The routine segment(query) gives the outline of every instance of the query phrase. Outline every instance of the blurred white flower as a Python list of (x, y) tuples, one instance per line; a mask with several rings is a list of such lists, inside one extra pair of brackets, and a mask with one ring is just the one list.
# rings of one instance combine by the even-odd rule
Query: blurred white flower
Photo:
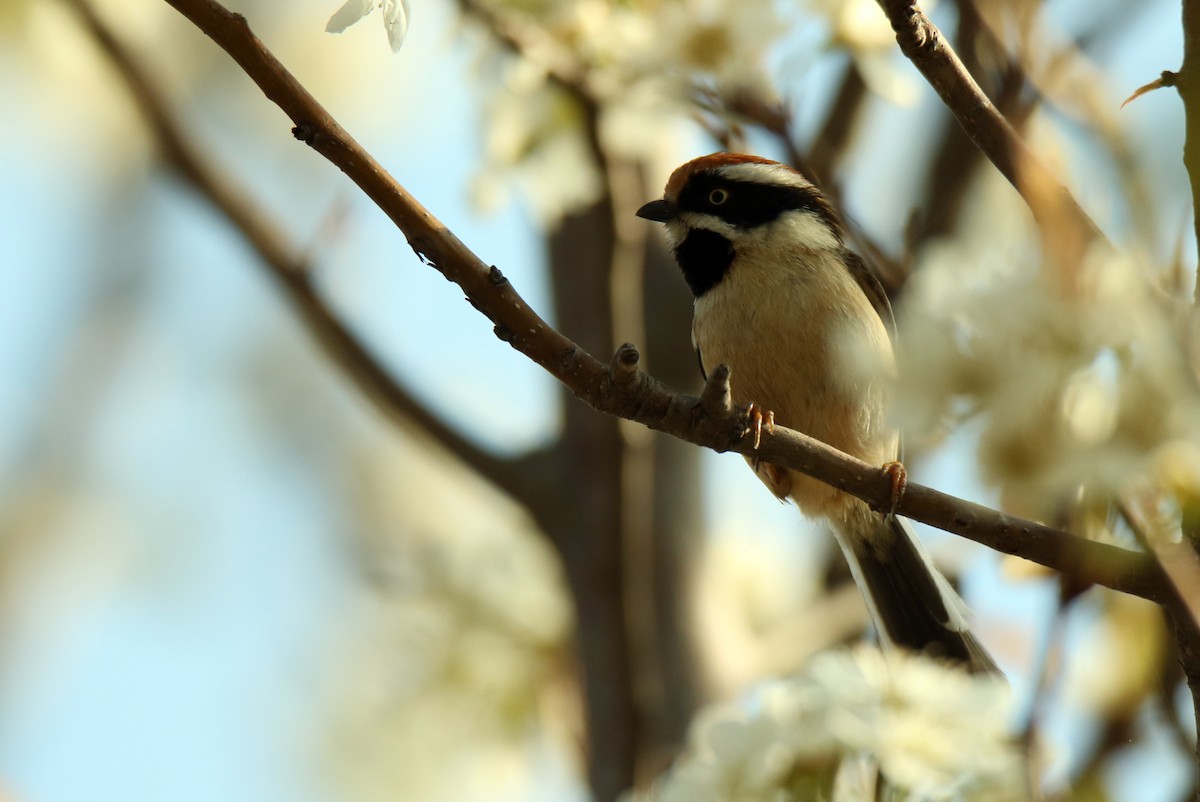
[[(852, 50), (869, 50), (892, 49), (895, 44), (895, 36), (885, 14), (874, 0), (809, 0), (807, 5), (812, 13), (827, 17), (831, 28), (833, 41)], [(926, 2), (922, 6), (928, 11), (933, 4)]]
[(411, 13), (410, 5), (408, 0), (384, 0), (383, 7), (383, 18), (390, 45), (394, 53), (398, 51), (402, 45), (407, 35)]
[(897, 653), (887, 655), (865, 644), (850, 651), (827, 652), (815, 658), (801, 675), (766, 686), (745, 705), (716, 707), (701, 714), (693, 726), (691, 750), (661, 780), (648, 797), (665, 802), (742, 802), (861, 798), (864, 790), (859, 771), (839, 774), (838, 766), (844, 758), (857, 762), (865, 754), (877, 760), (890, 785), (902, 789), (908, 800), (1017, 800), (1025, 797), (1021, 755), (1007, 733), (1010, 693), (1001, 677), (971, 675), (926, 657)]
[(737, 4), (714, 0), (692, 0), (688, 2), (662, 3), (656, 15), (655, 29), (658, 33), (649, 51), (643, 55), (644, 63), (653, 65), (655, 72), (667, 75), (683, 70), (708, 76), (719, 86), (763, 83), (764, 59), (770, 47), (786, 30), (772, 0), (745, 0)]
[[(909, 790), (911, 798), (937, 800), (975, 797), (972, 790), (995, 789), (1022, 788), (1018, 751), (1007, 735), (1011, 692), (1002, 677), (971, 675), (940, 662), (906, 654), (883, 655), (878, 649), (863, 647), (851, 652), (830, 652), (819, 656), (808, 671), (828, 697), (827, 725), (847, 752), (863, 751), (878, 757), (884, 775), (893, 783)], [(1018, 790), (1011, 798), (1021, 798)]]
[(1037, 238), (1008, 221), (1025, 221), (1025, 212), (986, 201), (970, 204), (980, 220), (964, 229), (973, 233), (931, 250), (907, 287), (901, 310), (898, 413), (911, 443), (971, 415), (981, 424), (978, 457), (985, 478), (1001, 487), (1005, 505), (1014, 512), (1045, 519), (1062, 513), (1063, 504), (1083, 487), (1109, 498), (1132, 479), (1174, 470), (1180, 456), (1200, 448), (1200, 398), (1183, 344), (1187, 336), (1171, 301), (1152, 285), (1153, 271), (1134, 257), (1098, 244), (1074, 265), (1045, 264), (1028, 244)]
[[(666, 150), (695, 108), (692, 102), (698, 86), (716, 97), (733, 98), (745, 93), (771, 97), (765, 64), (769, 49), (788, 28), (780, 23), (773, 0), (745, 0), (737, 5), (717, 0), (636, 0), (629, 3), (492, 0), (487, 7), (512, 31), (520, 46), (515, 66), (492, 72), (498, 79), (486, 126), (488, 162), (477, 185), (477, 196), (492, 205), (504, 197), (499, 188), (514, 176), (524, 187), (541, 221), (551, 223), (597, 199), (602, 191), (589, 125), (598, 124), (599, 142), (607, 154), (654, 161)], [(568, 90), (548, 75), (564, 78), (573, 88)]]
[[(409, 0), (381, 0), (383, 21), (391, 48), (395, 53), (402, 46), (407, 34), (411, 12)], [(340, 33), (367, 16), (377, 6), (377, 0), (348, 0), (330, 17), (325, 30), (330, 33)]]
[(486, 208), (507, 200), (506, 187), (516, 184), (524, 190), (535, 217), (543, 227), (552, 228), (565, 215), (585, 207), (599, 198), (603, 188), (579, 119), (580, 109), (564, 92), (545, 85), (543, 76), (527, 64), (519, 62), (509, 67), (509, 80), (491, 96), (487, 113), (488, 123), (484, 130), (485, 165), (475, 181), (475, 200)]
[[(887, 18), (875, 0), (808, 0), (808, 9), (812, 14), (824, 17), (829, 29), (829, 47), (839, 49), (844, 49), (854, 60), (863, 79), (873, 92), (897, 105), (907, 106), (915, 103), (921, 93), (921, 85), (909, 70), (898, 70), (895, 65), (904, 58), (896, 51), (895, 35)], [(934, 4), (927, 2), (922, 4), (928, 13)]]

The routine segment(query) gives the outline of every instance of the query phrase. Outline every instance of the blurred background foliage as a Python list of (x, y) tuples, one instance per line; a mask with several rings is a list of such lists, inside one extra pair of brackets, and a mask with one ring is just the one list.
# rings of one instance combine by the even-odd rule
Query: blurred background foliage
[[(655, 777), (682, 748), (689, 720), (705, 703), (748, 699), (759, 681), (795, 673), (814, 652), (859, 639), (867, 624), (861, 601), (824, 536), (770, 500), (743, 466), (584, 410), (508, 347), (333, 168), (293, 140), (286, 120), (214, 46), (164, 2), (92, 0), (98, 13), (137, 57), (190, 137), (305, 257), (318, 293), (419, 405), (462, 437), (463, 443), (374, 407), (317, 347), (246, 241), (165, 162), (122, 82), (66, 2), (9, 0), (0, 6), (0, 184), (3, 291), (0, 300), (0, 793), (13, 800), (606, 799)], [(573, 338), (601, 357), (626, 340), (642, 345), (649, 371), (687, 392), (697, 389), (686, 292), (650, 228), (632, 215), (680, 161), (721, 147), (751, 150), (799, 165), (830, 192), (896, 298), (903, 332), (901, 410), (914, 478), (937, 488), (1130, 546), (1134, 533), (1110, 509), (1131, 488), (1151, 531), (1170, 530), (1200, 474), (1194, 369), (1178, 307), (1191, 294), (1194, 261), (1179, 98), (1157, 91), (1120, 111), (1121, 99), (1181, 58), (1178, 2), (941, 0), (931, 12), (986, 92), (1081, 201), (1115, 246), (1058, 264), (1019, 198), (981, 157), (897, 49), (882, 11), (866, 0), (637, 0), (434, 0), (416, 3), (406, 45), (393, 56), (376, 13), (338, 37), (323, 33), (329, 2), (231, 2), (294, 74), (416, 196)], [(1178, 800), (1192, 793), (1194, 725), (1160, 610), (1105, 591), (1061, 588), (1052, 577), (953, 538), (926, 533), (936, 558), (960, 579), (982, 639), (1011, 678), (1018, 707), (1011, 723), (1048, 798)]]

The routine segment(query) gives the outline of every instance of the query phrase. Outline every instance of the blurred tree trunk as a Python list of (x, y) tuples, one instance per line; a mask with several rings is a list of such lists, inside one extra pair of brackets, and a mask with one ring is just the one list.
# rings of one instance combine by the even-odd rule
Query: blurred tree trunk
[[(576, 634), (585, 709), (588, 783), (597, 802), (613, 800), (632, 784), (637, 744), (637, 712), (633, 693), (631, 644), (624, 606), (625, 567), (622, 525), (623, 497), (621, 470), (624, 455), (618, 420), (600, 416), (564, 393), (563, 432), (547, 456), (541, 495), (531, 510), (560, 554), (576, 616)], [(611, 352), (612, 322), (608, 277), (613, 236), (609, 205), (603, 200), (582, 211), (568, 215), (547, 239), (555, 317), (559, 328), (581, 346), (597, 353)]]
[[(640, 777), (655, 774), (679, 748), (700, 699), (698, 657), (692, 643), (690, 592), (695, 557), (704, 542), (700, 481), (700, 452), (686, 443), (638, 429), (623, 433), (621, 421), (601, 416), (564, 394), (563, 432), (541, 458), (541, 494), (530, 502), (531, 511), (560, 554), (574, 607), (586, 719), (588, 782), (597, 802), (615, 799)], [(567, 216), (547, 238), (555, 318), (561, 330), (589, 351), (609, 354), (622, 333), (615, 332), (611, 273), (615, 239), (611, 204), (606, 197), (580, 212)], [(643, 280), (649, 310), (645, 316), (646, 361), (659, 377), (680, 388), (696, 388), (699, 375), (690, 341), (691, 302), (671, 260), (656, 239), (649, 243)]]
[[(655, 674), (659, 690), (648, 707), (654, 714), (649, 726), (648, 769), (656, 773), (680, 750), (693, 715), (706, 698), (704, 691), (705, 670), (695, 641), (692, 596), (698, 557), (705, 547), (704, 495), (702, 486), (701, 451), (672, 437), (655, 433), (652, 440), (654, 451), (653, 545), (652, 562)], [(653, 374), (682, 391), (696, 390), (700, 383), (700, 374), (690, 336), (692, 303), (672, 258), (655, 237), (648, 245), (644, 282), (647, 312), (645, 316), (646, 360)]]

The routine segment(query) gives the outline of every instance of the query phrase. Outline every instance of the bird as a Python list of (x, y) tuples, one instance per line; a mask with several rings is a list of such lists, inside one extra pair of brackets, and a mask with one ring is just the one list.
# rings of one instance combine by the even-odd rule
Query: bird
[[(640, 206), (637, 216), (664, 225), (666, 239), (693, 299), (692, 339), (705, 379), (717, 365), (728, 365), (732, 401), (747, 408), (753, 425), (780, 423), (890, 472), (899, 466), (899, 434), (888, 424), (889, 391), (895, 371), (893, 313), (883, 287), (861, 258), (847, 247), (844, 229), (828, 198), (791, 166), (754, 155), (720, 152), (690, 160), (671, 173), (662, 197)], [(862, 592), (881, 643), (958, 664), (973, 673), (999, 673), (994, 661), (968, 628), (966, 605), (929, 559), (906, 521), (896, 515), (875, 512), (863, 501), (808, 476), (748, 457), (751, 468), (777, 498), (794, 502), (803, 515), (828, 522)]]

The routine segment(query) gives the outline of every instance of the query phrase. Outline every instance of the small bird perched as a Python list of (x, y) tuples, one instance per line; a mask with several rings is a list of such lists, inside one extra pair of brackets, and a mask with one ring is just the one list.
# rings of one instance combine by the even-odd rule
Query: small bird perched
[[(717, 364), (729, 365), (734, 402), (748, 404), (757, 425), (775, 420), (874, 465), (897, 464), (899, 441), (886, 419), (887, 398), (894, 361), (890, 333), (895, 324), (886, 294), (859, 257), (845, 247), (842, 227), (826, 198), (806, 179), (786, 165), (751, 155), (717, 153), (692, 160), (673, 171), (662, 198), (643, 205), (637, 215), (665, 225), (668, 241), (694, 300), (692, 336), (705, 376)], [(829, 521), (865, 598), (882, 642), (962, 663), (971, 671), (997, 671), (995, 664), (968, 629), (963, 602), (928, 559), (903, 520), (873, 512), (864, 502), (800, 473), (748, 459), (758, 476), (779, 499), (792, 499), (804, 514)]]

